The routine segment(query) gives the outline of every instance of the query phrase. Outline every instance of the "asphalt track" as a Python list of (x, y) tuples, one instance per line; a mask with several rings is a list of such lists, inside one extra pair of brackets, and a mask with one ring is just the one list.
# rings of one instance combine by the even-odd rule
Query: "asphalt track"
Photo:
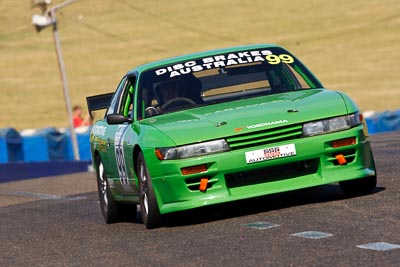
[[(180, 266), (214, 266), (218, 265), (233, 266), (400, 266), (400, 166), (400, 132), (373, 136), (373, 149), (378, 171), (378, 187), (371, 194), (347, 199), (336, 185), (329, 185), (309, 191), (298, 191), (194, 210), (168, 216), (165, 227), (147, 231), (138, 216), (135, 221), (106, 225), (101, 216), (93, 172), (0, 184), (0, 266)], [(300, 236), (304, 231), (306, 237)]]

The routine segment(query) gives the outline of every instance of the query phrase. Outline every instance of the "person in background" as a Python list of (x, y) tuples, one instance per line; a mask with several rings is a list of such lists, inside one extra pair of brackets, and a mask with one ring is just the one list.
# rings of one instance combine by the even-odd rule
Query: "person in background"
[(91, 121), (89, 115), (87, 114), (84, 118), (83, 115), (83, 110), (81, 106), (77, 105), (76, 104), (73, 108), (73, 121), (74, 127), (88, 126), (91, 125)]

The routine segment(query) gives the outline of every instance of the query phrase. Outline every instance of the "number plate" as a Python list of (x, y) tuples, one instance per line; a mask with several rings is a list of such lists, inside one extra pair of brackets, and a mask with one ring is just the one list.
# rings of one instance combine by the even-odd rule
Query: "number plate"
[(294, 144), (289, 144), (287, 145), (279, 146), (262, 149), (248, 152), (245, 153), (246, 159), (246, 163), (251, 164), (249, 163), (254, 163), (264, 161), (280, 158), (288, 157), (297, 155), (296, 154), (296, 149)]

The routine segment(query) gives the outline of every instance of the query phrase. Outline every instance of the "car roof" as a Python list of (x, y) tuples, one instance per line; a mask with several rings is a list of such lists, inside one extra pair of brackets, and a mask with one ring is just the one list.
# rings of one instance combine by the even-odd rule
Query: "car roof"
[(282, 47), (275, 44), (256, 44), (252, 45), (238, 46), (211, 50), (188, 54), (169, 58), (151, 62), (146, 64), (141, 65), (135, 68), (130, 70), (127, 75), (133, 74), (138, 72), (142, 72), (149, 69), (156, 68), (161, 66), (170, 65), (175, 63), (193, 59), (211, 56), (220, 54), (240, 51), (249, 50), (268, 48), (277, 47)]

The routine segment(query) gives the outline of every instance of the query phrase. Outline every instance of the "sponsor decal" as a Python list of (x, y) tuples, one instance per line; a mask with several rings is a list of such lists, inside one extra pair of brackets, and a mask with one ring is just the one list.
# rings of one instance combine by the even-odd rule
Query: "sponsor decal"
[(101, 136), (105, 136), (105, 133), (107, 128), (106, 126), (102, 126), (96, 125), (94, 126), (93, 126), (92, 130), (92, 134), (94, 135)]
[(265, 122), (253, 125), (246, 126), (247, 129), (255, 129), (257, 128), (270, 126), (277, 125), (281, 124), (288, 123), (288, 120), (284, 120), (286, 119), (282, 120), (279, 120), (267, 122)]
[(197, 60), (193, 60), (169, 66), (155, 70), (157, 76), (168, 74), (170, 78), (182, 75), (200, 71), (212, 69), (216, 68), (227, 67), (234, 65), (245, 64), (257, 62), (266, 62), (273, 65), (281, 63), (289, 64), (294, 62), (294, 58), (287, 54), (274, 55), (270, 50), (255, 50), (251, 51), (238, 52), (220, 55), (211, 56)]
[(296, 149), (294, 144), (289, 144), (287, 145), (279, 146), (252, 151), (248, 152), (245, 153), (246, 161), (247, 164), (270, 160), (287, 157), (294, 156), (296, 155)]

